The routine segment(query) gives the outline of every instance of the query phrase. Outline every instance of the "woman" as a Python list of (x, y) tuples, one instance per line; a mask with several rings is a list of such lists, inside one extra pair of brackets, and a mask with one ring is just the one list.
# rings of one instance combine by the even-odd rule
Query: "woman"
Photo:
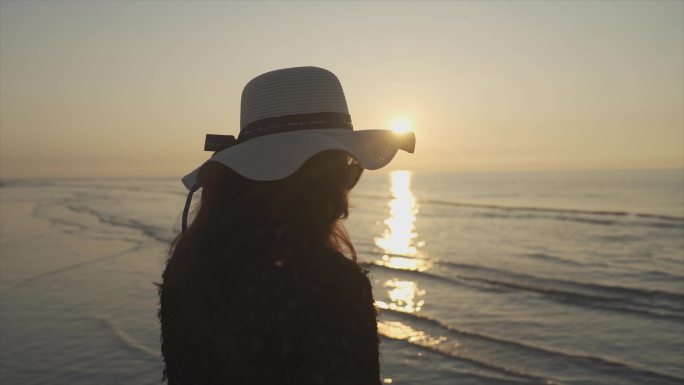
[[(414, 135), (400, 136), (384, 130), (353, 131), (340, 81), (329, 71), (313, 67), (300, 67), (274, 71), (261, 75), (247, 84), (242, 94), (240, 135), (236, 138), (209, 135), (204, 148), (216, 151), (210, 160), (182, 180), (190, 190), (183, 218), (183, 231), (172, 244), (170, 255), (159, 286), (162, 353), (165, 363), (164, 377), (170, 384), (379, 384), (378, 344), (376, 320), (370, 283), (365, 273), (357, 264), (353, 246), (340, 222), (348, 216), (348, 194), (365, 168), (376, 169), (388, 163), (399, 148), (413, 152)], [(200, 206), (191, 224), (187, 226), (187, 215), (192, 192), (202, 187)]]

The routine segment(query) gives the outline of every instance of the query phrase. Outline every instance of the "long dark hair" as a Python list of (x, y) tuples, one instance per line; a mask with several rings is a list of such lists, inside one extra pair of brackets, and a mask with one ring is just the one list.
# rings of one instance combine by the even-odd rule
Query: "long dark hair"
[[(172, 242), (166, 267), (159, 284), (160, 306), (158, 314), (162, 328), (162, 352), (167, 365), (164, 371), (164, 378), (184, 378), (201, 372), (213, 373), (207, 366), (209, 361), (216, 359), (224, 363), (230, 362), (240, 356), (239, 345), (225, 342), (228, 352), (214, 347), (215, 341), (233, 341), (239, 337), (230, 334), (243, 329), (226, 326), (238, 322), (236, 304), (225, 300), (237, 290), (248, 290), (252, 282), (259, 279), (259, 266), (279, 266), (283, 264), (317, 263), (318, 257), (347, 253), (356, 261), (354, 248), (341, 222), (348, 216), (348, 194), (363, 170), (343, 151), (327, 151), (313, 156), (289, 177), (275, 181), (253, 181), (218, 163), (207, 163), (200, 174), (199, 182), (202, 187), (199, 207), (190, 226)], [(193, 367), (193, 371), (169, 372), (182, 367)], [(230, 378), (231, 373), (224, 373), (225, 378)], [(187, 378), (188, 384), (197, 378)]]
[[(198, 258), (239, 258), (244, 255), (273, 252), (278, 248), (289, 247), (305, 247), (309, 249), (327, 249), (349, 254), (356, 261), (355, 249), (341, 221), (348, 216), (348, 194), (362, 171), (345, 152), (339, 151), (326, 151), (311, 157), (297, 172), (286, 178), (274, 181), (253, 181), (220, 164), (211, 162), (207, 163), (200, 174), (201, 200), (194, 219), (185, 232), (178, 235), (171, 245), (169, 252), (169, 264), (175, 259)], [(288, 237), (282, 237), (282, 232), (288, 232)]]

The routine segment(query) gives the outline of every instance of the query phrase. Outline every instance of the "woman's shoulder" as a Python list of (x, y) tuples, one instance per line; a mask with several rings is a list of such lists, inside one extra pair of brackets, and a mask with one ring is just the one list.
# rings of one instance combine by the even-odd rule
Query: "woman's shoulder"
[(357, 263), (336, 250), (321, 250), (308, 253), (304, 257), (304, 261), (313, 276), (319, 280), (330, 285), (355, 285), (359, 283), (368, 281), (367, 272)]
[(315, 307), (325, 308), (334, 313), (338, 310), (347, 308), (351, 304), (372, 308), (373, 301), (372, 288), (366, 272), (355, 262), (338, 252), (334, 251), (325, 251), (308, 255), (308, 258), (316, 258), (308, 263), (307, 276), (304, 289), (307, 293), (309, 304)]
[(373, 303), (371, 285), (366, 272), (358, 264), (337, 251), (325, 250), (300, 249), (262, 255), (247, 259), (236, 274), (235, 279), (225, 280), (231, 302), (247, 303), (253, 307), (262, 305), (270, 311), (280, 311), (282, 307), (287, 308), (289, 313), (306, 310), (309, 314), (316, 309), (328, 309), (332, 307), (344, 307), (346, 302)]

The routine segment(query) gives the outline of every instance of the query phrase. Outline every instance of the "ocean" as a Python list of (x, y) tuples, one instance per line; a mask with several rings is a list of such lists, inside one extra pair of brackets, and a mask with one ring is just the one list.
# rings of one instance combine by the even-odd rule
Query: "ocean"
[[(359, 255), (359, 263), (369, 271), (380, 316), (382, 381), (393, 384), (635, 384), (684, 384), (684, 170), (643, 171), (481, 172), (464, 173), (366, 172), (351, 196), (352, 208), (346, 225)], [(0, 382), (4, 384), (160, 384), (162, 367), (159, 349), (158, 298), (154, 282), (159, 281), (169, 243), (178, 231), (185, 192), (179, 180), (168, 178), (3, 180), (0, 189)]]

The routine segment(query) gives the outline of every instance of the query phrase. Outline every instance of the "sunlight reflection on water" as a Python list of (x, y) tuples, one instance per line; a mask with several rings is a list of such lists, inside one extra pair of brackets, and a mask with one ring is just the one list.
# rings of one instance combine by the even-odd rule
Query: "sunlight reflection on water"
[(393, 197), (388, 204), (389, 206), (390, 217), (383, 222), (387, 225), (382, 237), (375, 239), (376, 245), (384, 250), (388, 253), (410, 256), (415, 256), (418, 252), (415, 242), (417, 235), (414, 224), (418, 210), (415, 198), (410, 188), (411, 180), (411, 173), (408, 171), (395, 171), (391, 173), (391, 192)]
[[(383, 321), (378, 323), (378, 331), (383, 335), (393, 339), (404, 340), (422, 346), (429, 347), (433, 347), (447, 341), (447, 338), (442, 336), (438, 337), (433, 337), (422, 331), (416, 330), (409, 326), (400, 322)], [(453, 340), (452, 345), (453, 349), (458, 346), (458, 342)]]
[(384, 222), (386, 227), (381, 237), (375, 238), (375, 245), (381, 249), (385, 254), (377, 264), (396, 269), (424, 271), (431, 267), (430, 261), (425, 260), (419, 248), (424, 246), (424, 242), (417, 241), (418, 236), (415, 225), (416, 218), (419, 208), (416, 199), (411, 190), (411, 172), (403, 170), (390, 173), (392, 198), (388, 204), (390, 216)]
[[(423, 256), (419, 249), (424, 244), (416, 240), (418, 236), (415, 225), (416, 217), (419, 210), (416, 199), (411, 190), (411, 173), (407, 171), (395, 171), (390, 174), (392, 199), (388, 202), (389, 212), (389, 218), (384, 221), (386, 227), (381, 237), (375, 238), (375, 244), (385, 253), (376, 264), (395, 269), (424, 271), (432, 266)], [(376, 305), (382, 309), (388, 309), (411, 313), (420, 311), (425, 301), (418, 298), (425, 295), (425, 291), (418, 288), (417, 283), (412, 281), (392, 279), (385, 282), (383, 286), (388, 289), (389, 303), (376, 300)]]
[(383, 287), (389, 288), (388, 293), (391, 303), (387, 304), (377, 300), (376, 305), (381, 308), (389, 309), (411, 313), (420, 311), (422, 306), (424, 305), (424, 300), (418, 298), (425, 295), (425, 291), (418, 288), (418, 286), (415, 282), (395, 279), (387, 280), (383, 285)]

